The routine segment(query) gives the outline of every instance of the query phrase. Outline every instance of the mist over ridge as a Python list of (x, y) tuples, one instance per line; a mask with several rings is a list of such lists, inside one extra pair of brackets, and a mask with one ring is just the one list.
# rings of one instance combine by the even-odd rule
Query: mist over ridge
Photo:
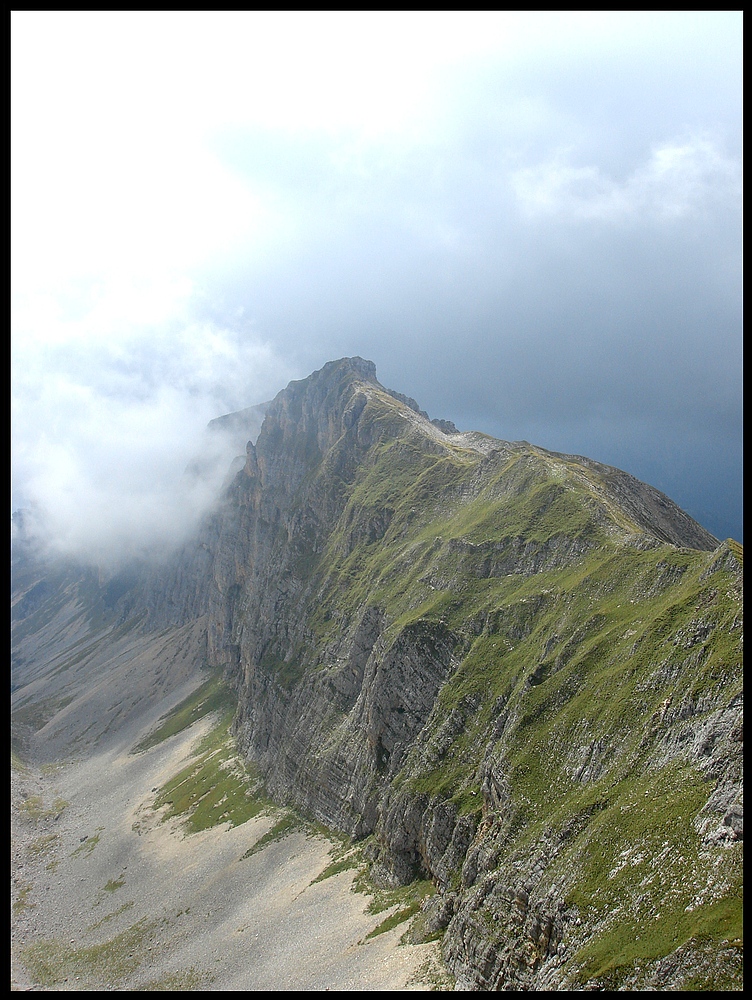
[[(158, 563), (170, 558), (182, 545), (197, 537), (203, 520), (219, 503), (235, 476), (246, 464), (246, 447), (255, 444), (272, 401), (232, 411), (209, 420), (200, 433), (195, 433), (195, 420), (188, 424), (194, 433), (185, 433), (185, 423), (181, 424), (179, 437), (153, 435), (153, 452), (139, 442), (123, 469), (120, 452), (113, 455), (117, 469), (100, 460), (97, 477), (87, 482), (85, 469), (79, 466), (75, 502), (65, 489), (55, 492), (56, 504), (36, 500), (13, 515), (12, 540), (23, 544), (41, 558), (61, 557), (96, 568), (100, 574), (114, 573), (131, 563)], [(290, 381), (286, 393), (337, 368), (352, 369), (381, 388), (374, 363), (358, 357), (331, 361), (306, 379)], [(385, 391), (448, 435), (471, 440), (474, 433), (465, 427), (460, 432), (452, 421), (429, 415), (415, 399), (389, 387)], [(560, 457), (595, 464), (590, 456), (564, 454)], [(489, 437), (486, 448), (494, 447), (494, 439)], [(503, 447), (507, 443), (497, 439), (495, 444)], [(284, 389), (274, 399), (285, 397)]]

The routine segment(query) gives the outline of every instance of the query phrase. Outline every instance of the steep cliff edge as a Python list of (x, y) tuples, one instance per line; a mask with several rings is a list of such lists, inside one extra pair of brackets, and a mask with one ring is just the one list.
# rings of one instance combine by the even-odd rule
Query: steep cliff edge
[(411, 931), (414, 936), (442, 935), (446, 961), (463, 989), (740, 988), (742, 805), (742, 554), (740, 546), (714, 539), (666, 497), (626, 474), (589, 460), (467, 432), (428, 419), (413, 401), (379, 385), (372, 362), (345, 358), (286, 388), (268, 405), (260, 434), (200, 534), (171, 564), (149, 572), (112, 597), (117, 618), (145, 629), (194, 627), (204, 630), (208, 661), (223, 670), (239, 694), (235, 733), (273, 795), (358, 838), (366, 838), (375, 876), (392, 885), (428, 876), (440, 889)]
[[(442, 431), (411, 405), (378, 385), (372, 364), (351, 358), (332, 364), (280, 393), (227, 496), (215, 530), (208, 655), (234, 679), (240, 697), (236, 733), (275, 794), (359, 838), (373, 833), (372, 858), (383, 879), (398, 882), (428, 875), (443, 889), (426, 921), (435, 932), (446, 926), (445, 952), (452, 970), (468, 988), (567, 988), (599, 977), (660, 976), (660, 960), (684, 947), (684, 971), (704, 965), (699, 942), (709, 911), (737, 907), (741, 805), (741, 572), (734, 548), (719, 543), (662, 494), (615, 469), (526, 445)], [(680, 837), (683, 852), (666, 851)], [(738, 953), (728, 946), (729, 968)]]

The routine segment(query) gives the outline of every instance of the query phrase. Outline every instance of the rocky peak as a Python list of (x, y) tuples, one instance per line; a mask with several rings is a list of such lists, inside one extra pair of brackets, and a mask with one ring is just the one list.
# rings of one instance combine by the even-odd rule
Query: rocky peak
[(259, 469), (265, 475), (283, 459), (287, 466), (288, 472), (296, 481), (318, 462), (342, 435), (350, 422), (352, 400), (362, 385), (378, 386), (375, 364), (357, 357), (331, 362), (305, 379), (291, 382), (271, 401), (255, 447), (249, 443), (247, 471), (251, 474)]

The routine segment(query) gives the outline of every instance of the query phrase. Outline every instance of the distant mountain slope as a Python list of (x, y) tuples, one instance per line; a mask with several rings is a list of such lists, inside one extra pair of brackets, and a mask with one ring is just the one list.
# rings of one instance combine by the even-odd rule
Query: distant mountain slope
[[(186, 628), (205, 637), (207, 660), (225, 671), (238, 692), (237, 737), (274, 795), (368, 843), (375, 874), (391, 884), (429, 876), (440, 889), (414, 926), (413, 936), (443, 934), (443, 955), (462, 989), (737, 989), (741, 987), (742, 691), (742, 547), (719, 542), (658, 491), (607, 465), (432, 423), (412, 401), (380, 386), (372, 363), (356, 358), (330, 363), (307, 379), (292, 383), (269, 404), (258, 438), (198, 537), (166, 566), (124, 573), (101, 587), (66, 578), (89, 613), (140, 635)], [(63, 584), (29, 577), (16, 594), (19, 706), (41, 635), (58, 627), (50, 612)]]

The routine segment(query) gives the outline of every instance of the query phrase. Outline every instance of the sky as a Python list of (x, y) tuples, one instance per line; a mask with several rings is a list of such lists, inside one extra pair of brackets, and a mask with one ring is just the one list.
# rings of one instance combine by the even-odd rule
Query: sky
[(203, 427), (215, 416), (268, 400), (287, 384), (339, 357), (358, 355), (375, 361), (381, 383), (415, 398), (423, 409), (456, 425), (614, 464), (664, 491), (717, 537), (743, 540), (742, 498), (741, 155), (742, 21), (741, 12), (461, 13), (14, 12), (11, 16), (11, 288), (12, 506), (35, 509), (53, 548), (100, 564), (175, 543), (189, 531), (216, 491), (217, 482), (187, 483), (182, 472), (201, 446)]

